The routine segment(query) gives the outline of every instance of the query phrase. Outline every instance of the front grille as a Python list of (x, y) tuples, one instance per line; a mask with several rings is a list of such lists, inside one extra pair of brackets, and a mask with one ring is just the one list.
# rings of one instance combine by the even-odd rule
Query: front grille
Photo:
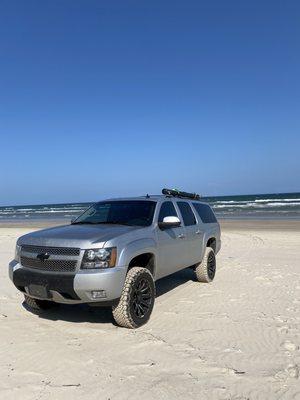
[[(38, 269), (40, 270), (58, 272), (56, 271), (63, 272), (71, 272), (75, 271), (77, 262), (77, 260), (64, 260), (50, 259), (42, 261), (38, 259), (21, 256), (21, 265), (28, 268)], [(23, 250), (23, 245), (22, 248)]]
[(47, 253), (51, 255), (62, 255), (79, 256), (80, 254), (80, 250), (79, 248), (59, 247), (36, 246), (28, 245), (22, 245), (21, 248), (22, 252), (32, 253), (37, 254), (43, 253)]

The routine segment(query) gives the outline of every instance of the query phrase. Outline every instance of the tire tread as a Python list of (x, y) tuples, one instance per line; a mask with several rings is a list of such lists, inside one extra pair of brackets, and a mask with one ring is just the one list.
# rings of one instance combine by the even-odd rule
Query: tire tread
[(125, 281), (122, 293), (118, 305), (113, 307), (112, 311), (115, 322), (120, 326), (125, 328), (134, 329), (139, 326), (135, 323), (130, 314), (130, 306), (129, 302), (132, 288), (134, 281), (141, 275), (146, 273), (153, 279), (152, 275), (148, 269), (136, 266), (131, 268), (128, 272)]
[(205, 253), (203, 258), (202, 262), (197, 265), (195, 269), (196, 277), (199, 282), (208, 283), (209, 283), (213, 280), (209, 278), (208, 274), (208, 270), (207, 266), (208, 262), (208, 258), (211, 251), (214, 252), (214, 250), (210, 247), (206, 247)]
[(24, 296), (24, 300), (27, 305), (34, 310), (39, 310), (39, 311), (48, 309), (52, 307), (55, 303), (45, 300), (41, 300), (32, 298), (29, 296), (25, 294)]

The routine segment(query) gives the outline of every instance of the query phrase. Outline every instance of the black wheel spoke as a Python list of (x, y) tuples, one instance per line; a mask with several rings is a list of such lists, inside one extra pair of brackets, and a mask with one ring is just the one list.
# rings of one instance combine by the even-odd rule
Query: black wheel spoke
[(147, 281), (143, 280), (139, 283), (137, 290), (138, 288), (138, 291), (142, 291), (146, 289), (147, 287), (146, 282)]
[(149, 307), (150, 302), (149, 301), (147, 302), (143, 300), (141, 300), (140, 304), (142, 305), (140, 306), (145, 306), (147, 310)]
[(147, 279), (143, 278), (141, 280), (137, 282), (133, 292), (132, 303), (132, 310), (134, 314), (137, 318), (144, 318), (151, 309), (152, 297), (151, 287), (149, 282)]
[(216, 265), (215, 260), (215, 255), (212, 253), (211, 253), (208, 258), (207, 265), (208, 275), (210, 279), (212, 279), (214, 278)]
[(138, 304), (138, 309), (139, 317), (143, 317), (144, 315), (144, 310), (142, 306), (140, 305), (142, 304)]

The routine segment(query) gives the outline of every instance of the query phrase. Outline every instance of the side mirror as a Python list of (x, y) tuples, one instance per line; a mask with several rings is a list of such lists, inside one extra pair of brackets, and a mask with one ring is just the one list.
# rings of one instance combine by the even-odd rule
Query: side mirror
[(160, 229), (166, 229), (170, 228), (179, 227), (181, 224), (180, 220), (178, 217), (174, 216), (166, 216), (168, 217), (164, 217), (162, 222), (159, 222), (158, 225)]

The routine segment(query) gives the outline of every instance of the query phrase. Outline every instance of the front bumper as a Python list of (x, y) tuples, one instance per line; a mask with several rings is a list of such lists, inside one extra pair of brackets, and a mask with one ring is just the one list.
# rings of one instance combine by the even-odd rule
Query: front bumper
[[(74, 274), (68, 274), (39, 271), (23, 267), (15, 260), (9, 263), (9, 274), (10, 278), (16, 287), (21, 291), (34, 298), (45, 299), (40, 297), (30, 295), (29, 290), (29, 286), (33, 284), (43, 286), (47, 288), (48, 295), (47, 300), (51, 300), (60, 303), (70, 304), (83, 303), (104, 303), (112, 302), (120, 298), (126, 275), (126, 267), (115, 267), (110, 269), (83, 271), (79, 271)], [(107, 297), (93, 299), (91, 291), (105, 291)]]

